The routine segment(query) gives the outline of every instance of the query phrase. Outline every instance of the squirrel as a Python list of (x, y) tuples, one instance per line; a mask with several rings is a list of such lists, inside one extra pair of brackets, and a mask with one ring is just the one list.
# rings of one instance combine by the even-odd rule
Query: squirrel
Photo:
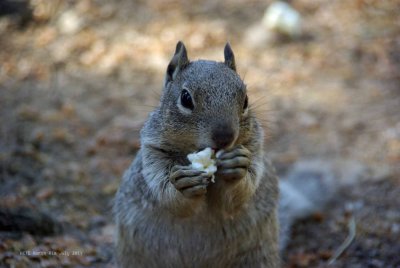
[[(299, 168), (283, 182), (279, 182), (273, 167), (267, 158), (263, 146), (264, 138), (263, 129), (249, 105), (246, 86), (236, 71), (235, 56), (228, 42), (224, 49), (224, 62), (204, 60), (190, 61), (184, 44), (178, 41), (174, 55), (167, 68), (160, 104), (149, 116), (141, 131), (141, 146), (132, 164), (125, 173), (115, 199), (114, 210), (116, 225), (116, 254), (118, 265), (122, 267), (280, 267), (280, 252), (284, 249), (291, 224), (298, 218), (306, 216), (317, 209), (314, 203), (323, 204), (321, 196), (328, 196), (330, 186), (325, 186), (326, 191), (312, 191), (302, 184), (303, 179), (292, 178), (300, 172), (302, 177), (312, 175), (307, 180), (316, 187), (322, 183), (329, 185), (331, 180), (328, 169), (320, 171), (319, 165), (315, 165), (317, 173)], [(187, 154), (208, 148), (222, 152), (216, 160), (215, 184), (211, 182), (211, 175), (192, 168), (187, 158)]]

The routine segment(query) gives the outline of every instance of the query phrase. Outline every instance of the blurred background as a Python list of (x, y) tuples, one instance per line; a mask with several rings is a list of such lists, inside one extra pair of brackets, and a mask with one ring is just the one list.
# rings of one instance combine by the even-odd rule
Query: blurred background
[[(229, 40), (235, 53), (238, 72), (247, 84), (251, 106), (255, 107), (266, 132), (266, 149), (280, 174), (284, 174), (296, 161), (312, 158), (338, 161), (352, 174), (347, 180), (354, 183), (340, 192), (327, 212), (297, 224), (293, 231), (293, 239), (284, 255), (285, 267), (324, 267), (349, 234), (349, 219), (355, 219), (357, 234), (340, 258), (335, 260), (334, 267), (400, 267), (400, 1), (360, 0), (293, 0), (275, 10), (268, 9), (274, 1), (262, 0), (201, 1), (165, 0), (83, 0), (79, 1), (45, 0), (1, 0), (0, 8), (0, 267), (113, 267), (113, 227), (111, 204), (124, 170), (128, 167), (139, 147), (139, 131), (147, 115), (158, 103), (165, 71), (179, 39), (186, 44), (190, 59), (223, 60), (223, 47)], [(47, 252), (40, 256), (31, 252)]]

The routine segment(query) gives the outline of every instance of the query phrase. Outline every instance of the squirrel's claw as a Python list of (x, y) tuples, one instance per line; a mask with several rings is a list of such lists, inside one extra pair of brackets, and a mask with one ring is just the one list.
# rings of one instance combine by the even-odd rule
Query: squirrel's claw
[(251, 163), (250, 158), (251, 153), (248, 149), (241, 145), (239, 145), (232, 150), (222, 153), (217, 160), (217, 167), (218, 167), (216, 175), (226, 181), (235, 181), (244, 178)]
[(250, 164), (250, 159), (247, 157), (239, 156), (232, 159), (220, 160), (217, 161), (217, 167), (224, 169), (235, 168), (243, 168), (247, 169), (248, 168)]
[(246, 148), (242, 145), (240, 145), (238, 146), (233, 148), (232, 150), (228, 151), (224, 151), (219, 155), (218, 159), (222, 160), (227, 159), (231, 159), (239, 156), (248, 157), (248, 159), (251, 155), (251, 152)]
[(247, 169), (243, 168), (232, 168), (228, 169), (225, 169), (216, 173), (219, 178), (221, 178), (226, 181), (233, 182), (233, 181), (237, 181), (245, 177), (247, 173)]
[(176, 189), (182, 193), (186, 197), (193, 197), (203, 195), (206, 193), (207, 189), (206, 189), (211, 179), (211, 175), (207, 175), (205, 172), (197, 170), (192, 169), (188, 166), (181, 166), (177, 165), (172, 167), (169, 179)]
[(205, 172), (202, 171), (193, 169), (192, 168), (188, 166), (183, 166), (177, 165), (173, 167), (172, 167), (170, 175), (170, 180), (174, 180), (178, 179), (182, 177), (189, 177), (201, 175), (201, 174)]

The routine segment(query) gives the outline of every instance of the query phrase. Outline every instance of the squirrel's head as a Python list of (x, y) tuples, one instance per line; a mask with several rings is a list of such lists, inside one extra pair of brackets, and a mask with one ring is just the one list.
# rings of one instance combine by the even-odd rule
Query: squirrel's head
[(219, 149), (229, 148), (241, 140), (245, 139), (253, 124), (249, 114), (246, 86), (236, 71), (234, 54), (228, 42), (224, 50), (225, 62), (220, 62), (201, 60), (191, 62), (188, 58), (186, 48), (182, 42), (178, 42), (175, 53), (167, 68), (160, 108), (157, 112), (160, 134), (157, 138), (165, 145), (169, 145), (177, 150), (191, 152), (208, 147)]

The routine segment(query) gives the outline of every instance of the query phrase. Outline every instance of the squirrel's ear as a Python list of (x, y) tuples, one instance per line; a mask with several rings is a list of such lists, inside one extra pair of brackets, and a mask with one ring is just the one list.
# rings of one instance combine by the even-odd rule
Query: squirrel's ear
[(235, 71), (236, 71), (235, 57), (231, 47), (229, 43), (229, 41), (226, 45), (224, 49), (224, 56), (225, 60), (224, 63), (230, 68)]
[(169, 82), (174, 80), (179, 71), (183, 70), (189, 63), (189, 58), (188, 60), (187, 52), (185, 46), (183, 42), (179, 41), (176, 46), (176, 48), (175, 53), (168, 66), (166, 75), (165, 84)]

